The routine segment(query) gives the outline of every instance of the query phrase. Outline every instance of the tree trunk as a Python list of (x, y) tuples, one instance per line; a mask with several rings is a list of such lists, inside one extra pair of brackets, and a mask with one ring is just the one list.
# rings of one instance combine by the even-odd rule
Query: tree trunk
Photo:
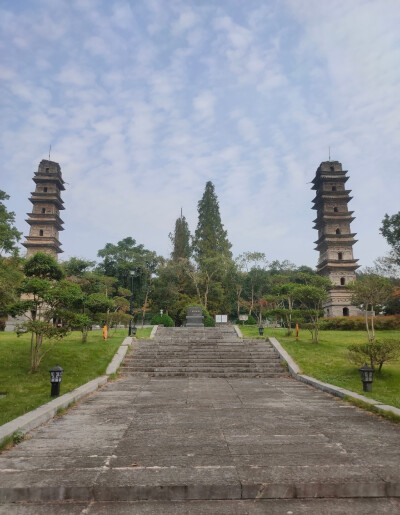
[(84, 327), (82, 331), (82, 343), (86, 343), (87, 341), (87, 337), (88, 331), (87, 327)]
[(374, 323), (374, 315), (373, 313), (374, 309), (374, 305), (371, 305), (371, 341), (374, 342), (375, 340)]
[(370, 333), (369, 329), (368, 316), (368, 306), (367, 304), (365, 311), (365, 318), (366, 328), (368, 339), (368, 341), (371, 341)]

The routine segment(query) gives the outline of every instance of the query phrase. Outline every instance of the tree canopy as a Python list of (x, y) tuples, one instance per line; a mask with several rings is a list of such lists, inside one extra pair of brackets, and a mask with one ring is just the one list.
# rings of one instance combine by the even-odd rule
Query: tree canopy
[(4, 254), (14, 253), (18, 252), (17, 244), (21, 237), (22, 233), (18, 231), (14, 224), (15, 224), (15, 213), (7, 210), (7, 209), (3, 201), (5, 200), (9, 200), (10, 197), (4, 191), (0, 190), (0, 257)]
[(196, 258), (199, 262), (203, 257), (212, 257), (216, 255), (221, 255), (230, 258), (232, 257), (231, 250), (231, 244), (228, 239), (227, 233), (224, 229), (221, 219), (218, 200), (213, 183), (209, 180), (206, 184), (204, 193), (201, 199), (198, 203), (198, 224), (195, 233), (193, 247)]
[(186, 220), (181, 211), (181, 216), (176, 220), (174, 234), (169, 234), (170, 238), (173, 245), (173, 250), (171, 256), (172, 260), (176, 262), (180, 259), (189, 259), (191, 255), (191, 237), (188, 225)]

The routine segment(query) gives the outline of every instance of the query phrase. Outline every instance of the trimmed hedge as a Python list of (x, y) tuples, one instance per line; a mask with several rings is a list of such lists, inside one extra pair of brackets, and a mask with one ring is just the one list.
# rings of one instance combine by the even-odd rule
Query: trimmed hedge
[[(325, 318), (320, 321), (320, 330), (365, 330), (365, 318), (361, 316), (357, 317), (345, 317)], [(400, 315), (393, 315), (389, 316), (378, 316), (374, 317), (374, 327), (378, 330), (393, 330), (400, 329)]]
[(151, 321), (151, 325), (163, 325), (166, 327), (174, 327), (175, 325), (174, 321), (173, 320), (170, 316), (165, 314), (161, 315), (157, 314), (152, 317)]

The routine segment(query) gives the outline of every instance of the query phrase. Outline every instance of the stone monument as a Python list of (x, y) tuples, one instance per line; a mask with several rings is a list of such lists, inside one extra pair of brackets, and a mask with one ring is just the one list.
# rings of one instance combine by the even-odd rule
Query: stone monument
[(314, 228), (318, 230), (318, 237), (315, 250), (319, 250), (319, 259), (317, 267), (318, 274), (331, 280), (334, 286), (329, 293), (329, 299), (324, 305), (325, 315), (329, 317), (359, 315), (359, 309), (351, 305), (352, 292), (347, 289), (346, 284), (356, 279), (355, 270), (360, 267), (353, 255), (353, 246), (356, 242), (355, 233), (351, 232), (350, 223), (354, 220), (353, 211), (349, 211), (348, 204), (352, 197), (348, 196), (352, 190), (347, 190), (345, 184), (348, 179), (347, 172), (342, 170), (342, 164), (337, 161), (321, 162), (316, 172), (312, 189), (316, 190), (313, 209), (317, 210), (317, 217), (314, 221)]
[(27, 249), (27, 258), (39, 251), (47, 253), (57, 259), (58, 254), (63, 252), (60, 247), (59, 232), (63, 230), (62, 226), (63, 222), (59, 215), (64, 208), (60, 192), (65, 189), (62, 177), (60, 165), (55, 162), (47, 160), (42, 160), (39, 165), (38, 170), (34, 175), (33, 180), (36, 184), (35, 191), (31, 193), (31, 198), (29, 199), (33, 205), (32, 212), (28, 214), (28, 218), (27, 222), (30, 226), (30, 232), (23, 244)]
[(202, 309), (201, 307), (193, 306), (189, 306), (187, 309), (186, 323), (186, 327), (204, 327), (204, 318), (202, 314)]

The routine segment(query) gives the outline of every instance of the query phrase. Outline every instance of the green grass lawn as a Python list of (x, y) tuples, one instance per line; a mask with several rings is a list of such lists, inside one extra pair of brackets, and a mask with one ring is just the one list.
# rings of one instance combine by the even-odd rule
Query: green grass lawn
[[(285, 335), (286, 330), (265, 328), (264, 335), (275, 337), (282, 345), (301, 368), (303, 373), (325, 382), (333, 384), (393, 406), (400, 408), (400, 360), (388, 364), (384, 364), (381, 373), (375, 373), (372, 389), (373, 393), (363, 393), (362, 384), (357, 366), (350, 364), (347, 358), (347, 346), (353, 343), (366, 343), (366, 331), (321, 331), (319, 344), (312, 343), (309, 331), (301, 329), (297, 343), (294, 336), (290, 337)], [(249, 338), (259, 338), (258, 326), (240, 326), (243, 336)], [(377, 340), (381, 337), (400, 339), (400, 330), (395, 330), (376, 331)]]
[[(0, 420), (1, 425), (51, 400), (50, 393), (51, 387), (49, 369), (56, 365), (60, 365), (64, 370), (60, 393), (66, 393), (103, 374), (119, 346), (128, 333), (128, 329), (119, 329), (115, 332), (112, 328), (109, 332), (108, 342), (103, 342), (102, 330), (89, 331), (87, 343), (81, 344), (81, 332), (72, 332), (62, 341), (56, 345), (43, 359), (36, 374), (28, 374), (30, 367), (30, 335), (26, 334), (19, 337), (14, 333), (8, 332), (0, 332)], [(137, 330), (137, 338), (146, 338), (150, 337), (151, 327)]]

